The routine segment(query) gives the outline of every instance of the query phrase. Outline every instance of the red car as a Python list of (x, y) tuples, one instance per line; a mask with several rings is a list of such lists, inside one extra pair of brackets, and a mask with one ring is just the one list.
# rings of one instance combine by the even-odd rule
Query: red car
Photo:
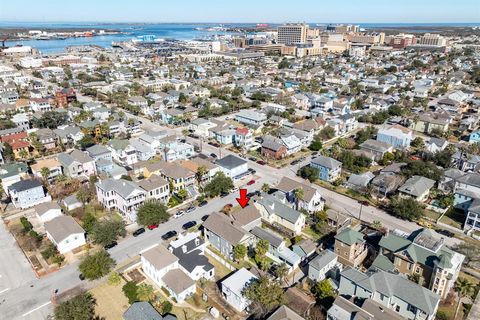
[(251, 180), (247, 182), (248, 187), (249, 186), (254, 184), (255, 182), (255, 180)]
[(147, 227), (149, 230), (153, 230), (157, 228), (158, 228), (158, 224), (152, 224), (154, 225), (150, 225)]
[(263, 165), (267, 164), (266, 163), (266, 162), (262, 160), (259, 160), (255, 162), (258, 164)]

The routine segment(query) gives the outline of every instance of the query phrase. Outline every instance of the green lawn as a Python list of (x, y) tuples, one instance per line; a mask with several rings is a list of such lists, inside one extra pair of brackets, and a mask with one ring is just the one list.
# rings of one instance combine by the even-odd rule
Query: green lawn
[(461, 211), (455, 210), (449, 210), (440, 220), (440, 222), (445, 223), (456, 228), (461, 229), (464, 221), (465, 220), (465, 216)]

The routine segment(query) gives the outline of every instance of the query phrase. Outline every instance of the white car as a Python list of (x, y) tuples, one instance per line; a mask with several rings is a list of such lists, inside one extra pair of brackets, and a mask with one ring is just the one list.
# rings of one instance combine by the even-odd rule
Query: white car
[(177, 219), (175, 218), (179, 218), (184, 215), (184, 211), (182, 210), (179, 211), (174, 214), (174, 218)]

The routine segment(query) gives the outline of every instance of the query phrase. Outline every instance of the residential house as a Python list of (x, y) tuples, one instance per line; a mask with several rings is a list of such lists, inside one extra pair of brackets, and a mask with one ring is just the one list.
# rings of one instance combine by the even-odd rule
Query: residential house
[(258, 112), (253, 110), (249, 110), (243, 109), (240, 112), (235, 115), (235, 120), (248, 126), (250, 126), (256, 128), (263, 126), (267, 120), (267, 116), (263, 113)]
[(283, 305), (279, 307), (278, 308), (278, 309), (265, 320), (304, 320), (304, 318), (300, 316), (294, 311), (287, 306)]
[(327, 320), (349, 320), (353, 319), (357, 320), (361, 319), (378, 320), (405, 320), (405, 318), (391, 309), (385, 307), (381, 304), (369, 298), (365, 299), (366, 300), (353, 301), (353, 298), (347, 299), (342, 296), (337, 296), (332, 306), (327, 310)]
[(354, 297), (361, 299), (371, 299), (385, 307), (393, 310), (405, 318), (416, 320), (433, 320), (437, 311), (440, 300), (440, 296), (400, 275), (381, 271), (374, 273), (364, 273), (352, 268), (346, 268), (340, 275), (339, 293), (343, 296)]
[(157, 175), (153, 175), (147, 179), (140, 180), (138, 183), (139, 187), (145, 190), (146, 194), (146, 200), (155, 199), (153, 200), (158, 200), (164, 203), (164, 204), (168, 202), (170, 195), (170, 189), (168, 181)]
[(376, 177), (373, 173), (368, 171), (362, 174), (351, 174), (348, 179), (347, 182), (347, 187), (361, 192), (366, 190), (369, 183)]
[(371, 153), (374, 155), (374, 160), (378, 162), (378, 161), (382, 160), (385, 154), (394, 152), (393, 151), (393, 146), (388, 143), (381, 141), (377, 140), (369, 139), (360, 144), (360, 149)]
[(28, 175), (28, 166), (24, 163), (9, 163), (0, 165), (0, 179), (4, 192), (9, 196), (9, 187), (13, 184), (20, 181), (22, 178), (26, 178)]
[(379, 129), (377, 136), (377, 140), (388, 144), (392, 146), (396, 149), (404, 149), (409, 147), (411, 142), (413, 139), (413, 132), (405, 127), (398, 125), (389, 126)]
[(75, 195), (70, 195), (62, 200), (62, 204), (66, 209), (67, 211), (71, 211), (76, 209), (79, 208), (83, 207), (83, 203), (79, 201)]
[(326, 279), (330, 271), (331, 271), (336, 267), (338, 267), (337, 256), (333, 251), (329, 250), (324, 250), (318, 255), (314, 258), (308, 263), (308, 278), (316, 282), (322, 281), (322, 280)]
[(96, 167), (94, 159), (92, 158), (86, 153), (76, 149), (68, 153), (63, 153), (59, 154), (57, 158), (62, 166), (64, 174), (69, 177), (74, 178), (82, 177), (87, 178), (91, 176), (96, 174)]
[(154, 157), (156, 152), (155, 151), (152, 147), (152, 146), (146, 143), (141, 140), (136, 138), (133, 138), (129, 140), (129, 142), (130, 146), (134, 148), (136, 150), (137, 156), (137, 160), (140, 161), (146, 161)]
[(46, 193), (41, 182), (37, 180), (31, 179), (21, 180), (12, 184), (8, 188), (8, 192), (10, 195), (13, 205), (17, 208), (26, 209), (34, 206), (41, 203), (51, 201), (51, 196)]
[(280, 160), (287, 156), (287, 149), (282, 140), (278, 138), (268, 135), (263, 137), (263, 141), (261, 147), (261, 151), (262, 155), (270, 159)]
[(237, 128), (235, 131), (234, 142), (235, 146), (242, 148), (245, 150), (249, 150), (252, 147), (253, 143), (253, 135), (251, 131), (247, 128)]
[(101, 145), (94, 145), (86, 149), (86, 151), (90, 157), (97, 161), (101, 159), (109, 161), (112, 161), (112, 151), (105, 147)]
[(220, 169), (218, 166), (211, 162), (200, 157), (195, 157), (188, 160), (178, 160), (174, 162), (195, 173), (196, 173), (198, 179), (201, 177), (198, 175), (200, 167), (204, 170), (200, 183), (206, 183), (210, 181)]
[(429, 195), (430, 189), (435, 185), (435, 181), (421, 176), (413, 176), (407, 180), (398, 190), (401, 197), (410, 197), (416, 200), (416, 201), (423, 202), (427, 200)]
[(410, 121), (410, 128), (416, 131), (428, 134), (432, 134), (432, 131), (445, 132), (448, 130), (451, 121), (451, 117), (447, 114), (441, 113), (425, 112), (427, 113), (422, 113), (415, 119)]
[(447, 147), (449, 143), (445, 139), (435, 138), (432, 137), (427, 143), (426, 141), (425, 149), (432, 153), (436, 153), (442, 151)]
[(480, 167), (480, 156), (466, 153), (465, 152), (457, 151), (456, 153), (452, 155), (452, 167), (453, 167), (465, 172), (470, 172), (472, 171), (477, 172)]
[(57, 137), (55, 133), (50, 129), (46, 128), (41, 128), (43, 129), (38, 129), (35, 133), (38, 140), (45, 148), (45, 149), (49, 150), (55, 148), (57, 143)]
[(263, 220), (272, 225), (292, 234), (297, 235), (301, 234), (302, 230), (305, 225), (305, 216), (298, 211), (293, 209), (273, 195), (263, 195), (263, 197), (254, 204), (259, 210)]
[(123, 140), (113, 139), (108, 142), (107, 147), (112, 153), (112, 158), (117, 162), (122, 165), (133, 165), (138, 162), (137, 154), (137, 150), (132, 146), (130, 144), (128, 140)]
[[(308, 212), (312, 213), (323, 210), (325, 204), (325, 200), (321, 196), (318, 190), (312, 186), (301, 182), (298, 182), (287, 177), (282, 177), (282, 178), (276, 187), (279, 191), (283, 192), (288, 202), (293, 204), (297, 204), (297, 210), (304, 209)], [(295, 199), (295, 191), (299, 189), (303, 189), (303, 195), (301, 199)]]
[(140, 252), (142, 267), (143, 272), (156, 284), (161, 288), (165, 288), (169, 292), (170, 296), (180, 303), (184, 302), (186, 298), (192, 295), (196, 292), (196, 286), (195, 281), (188, 276), (179, 266), (179, 258), (174, 255), (161, 244), (158, 244), (144, 251)]
[[(177, 318), (172, 315), (167, 314), (164, 318), (149, 302), (143, 301), (139, 302), (135, 302), (129, 306), (129, 307), (124, 313), (122, 319), (125, 320), (176, 320)], [(173, 318), (169, 318), (170, 315)]]
[(95, 184), (98, 201), (103, 205), (103, 207), (109, 210), (117, 210), (123, 217), (132, 222), (136, 222), (136, 216), (137, 210), (144, 202), (147, 196), (147, 192), (143, 189), (137, 186), (134, 182), (121, 179), (117, 180), (109, 178), (98, 182)]
[(242, 268), (231, 275), (226, 279), (221, 282), (221, 288), (222, 294), (224, 298), (233, 308), (239, 312), (245, 311), (250, 304), (250, 301), (244, 296), (243, 291), (249, 284), (258, 279), (256, 276), (246, 269)]
[[(147, 171), (154, 170), (156, 166), (160, 175), (168, 181), (172, 185), (173, 189), (171, 192), (175, 192), (189, 187), (194, 185), (196, 181), (196, 172), (193, 172), (185, 168), (179, 164), (175, 162), (172, 163), (160, 161), (159, 162), (151, 165)], [(149, 175), (144, 175), (145, 177), (149, 177)]]
[(459, 274), (465, 256), (452, 250), (445, 245), (443, 238), (439, 238), (429, 229), (420, 229), (408, 234), (396, 231), (388, 233), (380, 239), (379, 243), (380, 251), (379, 253), (389, 259), (398, 273), (409, 276), (417, 276), (420, 284), (444, 298), (449, 294)]
[(59, 206), (57, 202), (45, 202), (40, 204), (39, 204), (34, 207), (36, 215), (40, 220), (44, 223), (62, 215), (63, 215), (62, 208)]
[(197, 233), (188, 233), (185, 235), (180, 234), (177, 240), (171, 241), (167, 249), (171, 252), (178, 258), (179, 268), (187, 274), (192, 279), (196, 281), (202, 278), (210, 281), (214, 276), (214, 267), (208, 260), (204, 253), (205, 253), (206, 244)]
[(368, 250), (366, 242), (363, 234), (357, 231), (350, 228), (345, 228), (337, 233), (335, 236), (335, 241), (334, 250), (338, 257), (338, 261), (344, 265), (348, 266), (357, 267), (364, 261), (367, 256)]
[(183, 160), (188, 159), (196, 155), (196, 154), (192, 145), (187, 143), (176, 142), (174, 143), (169, 144), (169, 146), (164, 148), (163, 152), (163, 156), (164, 160), (168, 162), (172, 162), (178, 160)]
[(225, 176), (229, 177), (233, 179), (239, 179), (245, 176), (248, 172), (248, 162), (245, 160), (236, 156), (230, 154), (218, 160), (215, 163), (225, 175)]
[(79, 127), (75, 126), (66, 126), (66, 127), (54, 129), (54, 133), (56, 134), (59, 141), (65, 145), (74, 145), (78, 143), (84, 136), (84, 134)]
[(292, 246), (292, 251), (296, 253), (301, 259), (303, 261), (309, 260), (310, 257), (316, 252), (317, 246), (315, 242), (313, 240), (309, 239), (302, 239), (301, 241), (297, 243)]
[(321, 155), (312, 159), (310, 166), (319, 170), (319, 179), (324, 181), (333, 182), (339, 178), (341, 173), (342, 163), (332, 158)]
[(62, 215), (45, 222), (44, 224), (47, 237), (56, 247), (60, 254), (64, 254), (72, 251), (86, 244), (85, 232), (75, 220), (72, 216)]
[(212, 213), (203, 224), (205, 241), (206, 243), (211, 245), (222, 254), (230, 259), (233, 259), (233, 247), (237, 245), (242, 244), (247, 247), (253, 242), (253, 236), (245, 229), (233, 222), (232, 218), (224, 214), (218, 213)]
[(279, 138), (283, 143), (283, 144), (286, 148), (286, 153), (287, 155), (291, 155), (299, 152), (302, 148), (302, 143), (295, 135), (291, 134), (289, 135), (283, 135)]

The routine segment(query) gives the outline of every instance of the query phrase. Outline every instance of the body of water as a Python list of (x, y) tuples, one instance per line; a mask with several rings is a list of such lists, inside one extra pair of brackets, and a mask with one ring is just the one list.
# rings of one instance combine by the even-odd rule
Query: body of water
[[(109, 29), (119, 30), (123, 34), (109, 35), (104, 35), (92, 37), (70, 38), (63, 40), (41, 40), (7, 41), (6, 46), (23, 45), (28, 45), (36, 48), (43, 54), (56, 53), (65, 51), (65, 47), (79, 45), (98, 45), (104, 47), (110, 47), (112, 42), (124, 41), (128, 41), (140, 35), (152, 34), (160, 38), (183, 40), (200, 39), (217, 35), (224, 35), (226, 32), (211, 32), (204, 30), (195, 30), (195, 28), (199, 28), (218, 27), (219, 23), (187, 24), (140, 24), (142, 23), (135, 24), (107, 23), (103, 24), (97, 23), (64, 23), (14, 22), (0, 22), (0, 28), (27, 28), (32, 30), (48, 28), (51, 29), (92, 29), (96, 30)], [(408, 27), (414, 26), (419, 29), (410, 31), (422, 32), (421, 26), (454, 26), (459, 27), (480, 26), (479, 23), (395, 23), (376, 23), (364, 24), (358, 23), (364, 29), (385, 28)], [(224, 24), (225, 27), (233, 26), (250, 27), (255, 27), (255, 24)], [(276, 26), (276, 24), (270, 24), (270, 26)], [(313, 23), (310, 25), (314, 26), (317, 24)]]

